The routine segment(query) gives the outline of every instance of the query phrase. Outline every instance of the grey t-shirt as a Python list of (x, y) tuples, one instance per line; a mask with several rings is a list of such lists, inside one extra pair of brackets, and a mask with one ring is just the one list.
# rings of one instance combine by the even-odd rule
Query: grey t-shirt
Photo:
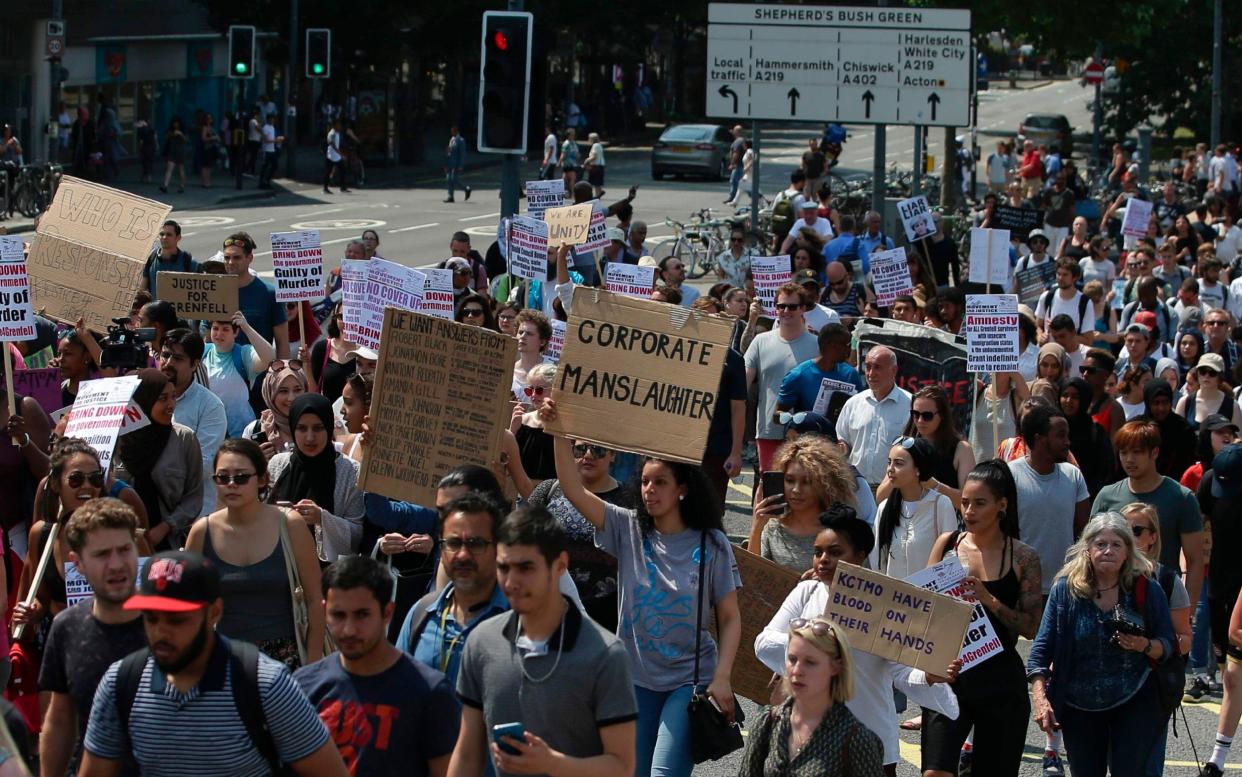
[(790, 531), (778, 520), (770, 520), (763, 529), (761, 536), (761, 556), (800, 574), (810, 569), (813, 564), (815, 535), (799, 536)]
[(1066, 552), (1074, 540), (1074, 520), (1077, 504), (1090, 496), (1084, 478), (1077, 468), (1067, 463), (1059, 463), (1049, 475), (1041, 475), (1032, 468), (1024, 457), (1008, 463), (1017, 487), (1019, 529), (1022, 542), (1034, 548), (1040, 558), (1042, 575), (1042, 592), (1047, 595), (1057, 573), (1064, 565)]
[[(626, 646), (635, 685), (654, 691), (671, 691), (694, 680), (694, 653), (699, 572), (700, 531), (690, 529), (674, 534), (642, 531), (636, 511), (605, 504), (605, 525), (594, 534), (597, 546), (618, 558), (619, 616), (618, 635)], [(710, 682), (716, 666), (717, 647), (707, 628), (711, 616), (708, 609), (742, 584), (730, 543), (723, 531), (710, 530), (706, 542), (707, 555), (703, 565), (705, 573), (699, 680), (704, 685)]]
[[(557, 656), (561, 636), (559, 627), (545, 643), (546, 653), (526, 656), (516, 645), (518, 616), (512, 612), (488, 619), (474, 629), (466, 643), (457, 682), (457, 693), (463, 704), (482, 710), (489, 735), (494, 725), (521, 722), (526, 730), (544, 739), (554, 749), (574, 757), (590, 757), (604, 753), (599, 728), (637, 719), (637, 707), (626, 654), (620, 642), (571, 604), (567, 607), (564, 624), (564, 642)], [(534, 682), (523, 676), (523, 662), (528, 675), (543, 682)], [(499, 777), (508, 773), (495, 769)]]
[(755, 437), (762, 439), (784, 439), (784, 428), (771, 420), (777, 404), (778, 394), (785, 375), (800, 363), (819, 356), (817, 336), (805, 331), (795, 340), (787, 342), (780, 338), (779, 331), (775, 330), (758, 334), (746, 351), (744, 359), (746, 370), (757, 370), (756, 378), (760, 393)]

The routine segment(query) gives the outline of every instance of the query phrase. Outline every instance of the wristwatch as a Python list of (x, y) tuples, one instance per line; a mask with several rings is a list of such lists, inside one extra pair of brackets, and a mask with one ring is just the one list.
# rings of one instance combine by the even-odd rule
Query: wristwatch
[(1146, 656), (1150, 657), (1150, 651), (1153, 644), (1153, 641), (1149, 638), (1145, 647), (1142, 653)]

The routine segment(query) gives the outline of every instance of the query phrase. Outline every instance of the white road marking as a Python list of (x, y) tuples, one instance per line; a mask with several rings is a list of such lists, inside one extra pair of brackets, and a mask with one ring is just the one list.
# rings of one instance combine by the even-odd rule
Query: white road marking
[(481, 220), (500, 216), (499, 212), (492, 213), (469, 217), (461, 218), (458, 219), (459, 222), (463, 222)]
[(302, 218), (337, 212), (345, 210), (346, 206), (321, 210), (300, 214), (295, 214), (294, 218)]
[(389, 234), (399, 233), (418, 230), (433, 227), (439, 226), (439, 222), (434, 222), (432, 223), (424, 224), (388, 230)]
[(229, 225), (229, 229), (239, 229), (243, 227), (259, 225), (274, 222), (275, 218), (270, 218), (261, 220), (239, 224)]

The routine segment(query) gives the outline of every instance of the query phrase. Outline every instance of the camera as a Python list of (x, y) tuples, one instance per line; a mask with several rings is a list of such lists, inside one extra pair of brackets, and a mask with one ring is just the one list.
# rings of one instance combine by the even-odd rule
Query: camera
[(107, 337), (103, 343), (100, 361), (100, 368), (116, 368), (121, 371), (148, 368), (150, 361), (150, 348), (145, 344), (155, 340), (156, 332), (155, 328), (131, 328), (129, 318), (113, 318), (113, 325), (108, 327)]
[(1104, 626), (1112, 635), (1111, 639), (1114, 644), (1118, 644), (1118, 637), (1123, 634), (1134, 636), (1146, 636), (1146, 631), (1141, 623), (1136, 623), (1130, 615), (1117, 605), (1112, 610), (1108, 618), (1103, 621)]

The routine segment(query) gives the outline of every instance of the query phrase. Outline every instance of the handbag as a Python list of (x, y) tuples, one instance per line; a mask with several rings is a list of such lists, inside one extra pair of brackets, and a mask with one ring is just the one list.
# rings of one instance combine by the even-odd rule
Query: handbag
[[(1148, 659), (1156, 682), (1160, 709), (1166, 717), (1170, 715), (1181, 705), (1185, 686), (1186, 656), (1179, 652), (1175, 641), (1173, 648), (1173, 654), (1166, 656), (1159, 662), (1152, 658)], [(1136, 606), (1142, 612), (1145, 622), (1147, 618), (1146, 595), (1149, 580), (1145, 575), (1139, 577), (1135, 585)]]
[(698, 593), (696, 603), (695, 655), (693, 693), (687, 708), (692, 759), (697, 764), (710, 760), (717, 760), (743, 747), (744, 743), (740, 727), (742, 719), (741, 708), (734, 696), (735, 721), (731, 722), (712, 702), (705, 692), (700, 693), (699, 686), (700, 658), (702, 623), (702, 605), (705, 571), (704, 567), (706, 536), (705, 530), (701, 534), (698, 563), (699, 569)]
[[(280, 530), (280, 539), (292, 601), (295, 638), (300, 660), (303, 666), (308, 665), (308, 646), (311, 642), (309, 611), (304, 589), (298, 573), (297, 566), (285, 516), (282, 512), (279, 524)], [(323, 636), (323, 655), (327, 656), (336, 650), (336, 645), (325, 628)]]

